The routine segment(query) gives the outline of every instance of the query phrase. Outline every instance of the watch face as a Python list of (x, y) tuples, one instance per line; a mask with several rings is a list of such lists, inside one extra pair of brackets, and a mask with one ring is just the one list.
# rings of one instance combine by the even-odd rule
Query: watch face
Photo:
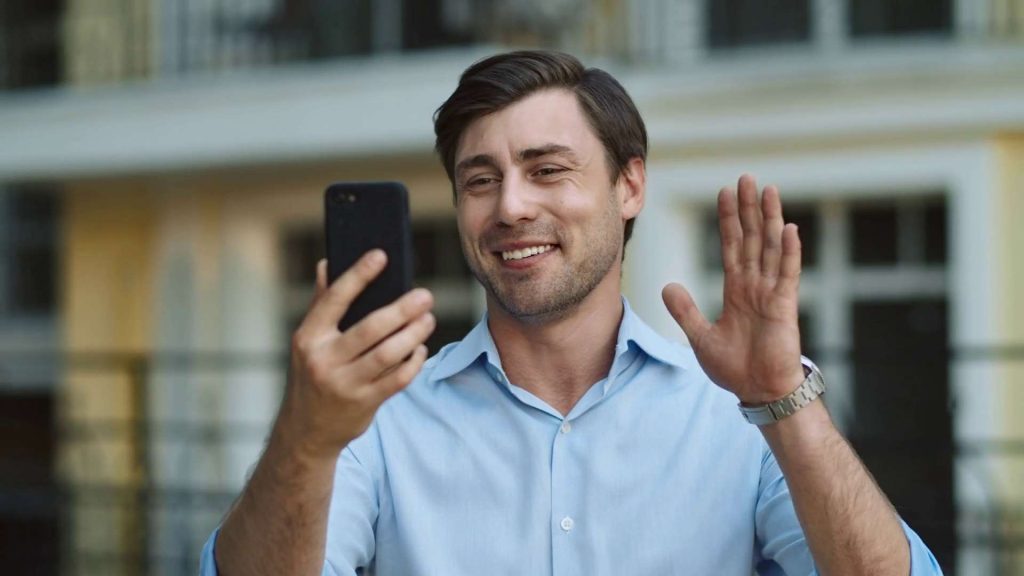
[(820, 373), (820, 370), (814, 362), (805, 356), (801, 355), (801, 363), (804, 370), (805, 378), (814, 372)]

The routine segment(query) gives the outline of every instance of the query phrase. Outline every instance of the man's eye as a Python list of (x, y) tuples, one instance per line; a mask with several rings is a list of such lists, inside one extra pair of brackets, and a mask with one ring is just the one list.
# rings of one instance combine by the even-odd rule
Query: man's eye
[(482, 176), (468, 179), (463, 185), (462, 188), (468, 191), (476, 191), (485, 190), (495, 186), (498, 181), (497, 178), (489, 176)]
[(539, 169), (535, 171), (534, 175), (541, 177), (549, 176), (560, 173), (564, 171), (564, 169), (557, 167), (545, 167)]

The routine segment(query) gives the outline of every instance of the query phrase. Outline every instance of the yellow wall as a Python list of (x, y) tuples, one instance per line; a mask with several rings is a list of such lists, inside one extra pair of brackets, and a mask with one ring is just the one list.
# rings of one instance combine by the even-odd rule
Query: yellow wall
[[(63, 326), (64, 348), (76, 359), (67, 368), (60, 397), (62, 422), (75, 427), (76, 433), (60, 446), (61, 473), (65, 479), (91, 486), (134, 486), (143, 480), (141, 476), (145, 447), (131, 437), (127, 424), (143, 400), (133, 378), (139, 373), (132, 364), (121, 359), (76, 355), (115, 352), (138, 352), (150, 347), (151, 320), (149, 311), (152, 288), (152, 231), (155, 218), (151, 197), (135, 183), (98, 182), (66, 187), (61, 253), (63, 257)], [(97, 505), (96, 495), (87, 491), (72, 494), (70, 516), (75, 548), (102, 553), (133, 549), (143, 516), (125, 491), (113, 507)]]
[(141, 183), (125, 182), (99, 182), (68, 186), (64, 206), (65, 225), (62, 250), (64, 266), (64, 331), (67, 348), (73, 351), (121, 349), (144, 350), (150, 346), (151, 320), (149, 311), (153, 277), (153, 233), (157, 217), (152, 196)]
[[(277, 286), (250, 286), (249, 277), (263, 284), (281, 283), (281, 232), (296, 226), (322, 226), (322, 190), (336, 180), (403, 180), (409, 187), (414, 218), (453, 217), (450, 190), (438, 162), (426, 154), (413, 157), (373, 158), (292, 166), (241, 167), (73, 182), (65, 185), (62, 239), (62, 335), (66, 352), (89, 355), (66, 367), (61, 392), (61, 422), (78, 428), (79, 433), (64, 437), (60, 450), (60, 474), (75, 485), (124, 487), (126, 499), (99, 507), (88, 489), (72, 493), (69, 511), (71, 548), (102, 554), (140, 554), (138, 535), (147, 516), (129, 497), (133, 490), (164, 473), (151, 445), (132, 434), (134, 418), (149, 414), (167, 392), (160, 385), (180, 385), (208, 399), (209, 414), (192, 414), (188, 417), (216, 417), (220, 410), (231, 410), (223, 375), (201, 379), (189, 376), (170, 381), (141, 364), (131, 363), (159, 350), (222, 350), (238, 344), (228, 324), (250, 314), (260, 318), (259, 327), (283, 325)], [(248, 311), (252, 290), (265, 294), (254, 301), (269, 305)], [(206, 470), (207, 474), (236, 481), (229, 471)], [(138, 378), (148, 378), (153, 387), (141, 395)], [(168, 333), (168, 317), (172, 325), (179, 318), (187, 319)]]
[[(1002, 136), (997, 142), (998, 171), (1000, 175), (998, 197), (1000, 252), (997, 256), (1001, 275), (997, 284), (999, 329), (1000, 341), (1010, 347), (1024, 347), (1024, 134)], [(1002, 402), (1006, 437), (1018, 440), (1024, 439), (1024, 420), (1021, 416), (1024, 411), (1024, 360), (1019, 358), (1002, 360), (1005, 396)], [(1007, 496), (1018, 503), (1024, 498), (1024, 459), (1015, 458), (1007, 470)]]
[[(424, 157), (379, 159), (282, 167), (235, 168), (202, 173), (156, 175), (148, 177), (74, 183), (66, 186), (63, 240), (63, 322), (64, 348), (71, 352), (148, 352), (160, 344), (156, 339), (161, 293), (159, 288), (161, 243), (168, 242), (167, 228), (179, 236), (185, 235), (194, 249), (191, 266), (202, 298), (196, 304), (210, 311), (199, 320), (216, 322), (223, 258), (224, 235), (229, 233), (228, 222), (241, 211), (276, 234), (288, 225), (319, 226), (322, 221), (322, 190), (329, 182), (340, 180), (394, 179), (404, 181), (410, 190), (414, 218), (453, 217), (450, 191), (442, 170), (433, 158)], [(106, 398), (92, 406), (90, 398), (100, 393), (91, 387), (86, 398), (72, 398), (70, 416), (77, 413), (123, 415), (127, 400)], [(200, 333), (218, 332), (215, 325)]]

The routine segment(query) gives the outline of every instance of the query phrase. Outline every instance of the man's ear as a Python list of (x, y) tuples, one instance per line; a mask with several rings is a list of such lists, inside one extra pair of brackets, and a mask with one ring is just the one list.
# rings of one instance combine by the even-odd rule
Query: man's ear
[(646, 187), (646, 172), (644, 159), (634, 156), (621, 171), (616, 186), (623, 220), (629, 220), (636, 217), (644, 207)]

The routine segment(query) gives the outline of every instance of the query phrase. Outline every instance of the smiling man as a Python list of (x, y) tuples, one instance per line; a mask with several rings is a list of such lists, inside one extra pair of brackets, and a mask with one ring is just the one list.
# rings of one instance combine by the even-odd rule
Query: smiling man
[(836, 428), (821, 401), (822, 376), (800, 353), (797, 321), (800, 245), (796, 227), (784, 223), (778, 191), (745, 176), (718, 195), (725, 277), (723, 314), (713, 325), (698, 311), (685, 289), (675, 284), (664, 288), (664, 301), (693, 346), (687, 349), (659, 337), (635, 315), (621, 295), (621, 267), (626, 243), (645, 198), (646, 129), (629, 96), (611, 76), (557, 52), (518, 52), (491, 57), (470, 67), (435, 117), (438, 153), (452, 182), (464, 256), (487, 293), (487, 316), (463, 339), (428, 360), (422, 344), (434, 327), (431, 294), (418, 288), (341, 334), (336, 323), (357, 294), (382, 270), (385, 255), (373, 251), (329, 287), (322, 263), (318, 271), (317, 295), (293, 340), (290, 380), (269, 444), (241, 498), (204, 549), (203, 574), (471, 574), (599, 575), (604, 574), (937, 574), (937, 564), (922, 542), (899, 518)]

